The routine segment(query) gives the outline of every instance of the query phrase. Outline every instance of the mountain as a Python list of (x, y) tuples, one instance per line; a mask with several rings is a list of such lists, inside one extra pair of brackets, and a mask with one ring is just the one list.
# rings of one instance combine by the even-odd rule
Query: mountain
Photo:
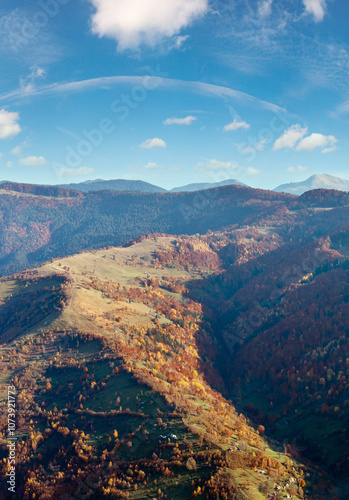
[(35, 185), (29, 184), (17, 183), (6, 181), (2, 181), (0, 184), (0, 194), (14, 194), (18, 193), (17, 196), (20, 194), (23, 196), (27, 195), (30, 196), (40, 196), (56, 198), (65, 198), (80, 197), (81, 193), (77, 191), (67, 189), (62, 187), (56, 186)]
[[(86, 193), (94, 191), (110, 190), (115, 191), (140, 192), (156, 193), (167, 192), (167, 190), (140, 180), (125, 180), (121, 179), (115, 180), (107, 180), (97, 179), (95, 180), (90, 180), (80, 183), (75, 183), (58, 185), (57, 187)], [(197, 183), (171, 189), (170, 192), (190, 192), (228, 185), (237, 185), (246, 186), (245, 184), (233, 179), (228, 180), (216, 183)]]
[[(179, 237), (154, 235), (135, 242), (124, 248), (110, 248), (55, 260), (39, 268), (0, 281), (0, 368), (7, 385), (1, 387), (0, 398), (5, 400), (14, 385), (17, 411), (16, 432), (20, 438), (16, 446), (16, 495), (9, 498), (101, 498), (139, 500), (148, 498), (186, 500), (191, 498), (237, 500), (266, 498), (277, 490), (286, 492), (296, 500), (304, 498), (305, 478), (326, 493), (328, 487), (312, 468), (293, 459), (283, 451), (283, 446), (263, 438), (264, 428), (254, 426), (224, 396), (226, 388), (217, 368), (217, 342), (200, 303), (188, 297), (191, 283), (219, 271), (220, 263), (209, 243), (198, 237)], [(1, 474), (6, 478), (8, 443), (4, 434), (0, 434)], [(1, 412), (0, 429), (6, 433), (8, 413)], [(170, 262), (163, 261), (170, 254), (176, 256)]]
[[(180, 499), (199, 498), (252, 500), (272, 498), (319, 499), (348, 499), (349, 399), (348, 387), (349, 333), (349, 193), (320, 189), (297, 196), (229, 185), (195, 193), (119, 193), (108, 191), (57, 196), (40, 194), (36, 186), (14, 185), (0, 192), (1, 274), (17, 269), (19, 273), (0, 279), (1, 402), (6, 400), (8, 386), (16, 386), (18, 406), (18, 498), (79, 498)], [(7, 457), (6, 412), (0, 414), (0, 459)], [(1, 474), (6, 474), (6, 460), (1, 460)]]
[(229, 179), (227, 180), (215, 183), (195, 183), (184, 186), (171, 189), (171, 192), (190, 192), (202, 190), (209, 189), (216, 187), (218, 187), (230, 185), (239, 185), (247, 187), (246, 185), (234, 179)]
[(196, 193), (147, 193), (104, 191), (85, 193), (66, 190), (65, 188), (36, 186), (12, 183), (11, 190), (3, 189), (0, 194), (0, 275), (9, 274), (31, 267), (56, 257), (69, 255), (84, 250), (122, 244), (137, 237), (154, 232), (171, 234), (194, 233), (202, 233), (232, 224), (242, 224), (255, 216), (263, 217), (263, 212), (273, 210), (280, 211), (282, 206), (288, 206), (295, 198), (290, 195), (258, 190), (240, 186), (227, 186)]
[(307, 191), (318, 189), (329, 189), (348, 192), (349, 190), (349, 181), (336, 177), (324, 174), (322, 175), (314, 175), (302, 182), (285, 184), (281, 185), (274, 189), (274, 191), (288, 193), (296, 195), (301, 195)]
[(110, 190), (115, 191), (123, 191), (132, 192), (130, 191), (142, 192), (155, 193), (164, 192), (167, 191), (159, 187), (143, 181), (137, 180), (123, 180), (125, 179), (109, 180), (96, 179), (94, 180), (89, 180), (84, 182), (59, 185), (58, 187), (60, 187), (71, 190), (74, 190), (86, 193), (94, 191)]

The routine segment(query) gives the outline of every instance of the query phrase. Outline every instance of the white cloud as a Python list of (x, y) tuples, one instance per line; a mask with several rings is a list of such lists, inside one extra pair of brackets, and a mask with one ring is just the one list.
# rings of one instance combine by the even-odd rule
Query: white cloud
[(323, 154), (327, 154), (331, 152), (333, 152), (337, 150), (337, 146), (336, 145), (332, 145), (334, 146), (331, 146), (327, 148), (322, 149), (321, 153)]
[(42, 68), (38, 66), (33, 66), (31, 67), (30, 68), (31, 72), (29, 76), (30, 80), (31, 79), (41, 78), (46, 76), (46, 71)]
[(151, 138), (153, 139), (148, 139), (139, 146), (139, 147), (144, 149), (161, 148), (166, 148), (166, 146), (167, 146), (165, 141), (159, 138)]
[(259, 151), (265, 150), (264, 149), (266, 142), (267, 144), (267, 139), (266, 138), (261, 140), (255, 144), (255, 149)]
[(259, 175), (260, 171), (252, 167), (248, 167), (249, 168), (246, 168), (244, 176), (251, 177)]
[(16, 112), (9, 112), (4, 109), (0, 109), (0, 139), (4, 139), (18, 135), (21, 131), (21, 126), (17, 123), (19, 119), (19, 114)]
[(27, 77), (23, 78), (20, 79), (20, 85), (23, 90), (24, 93), (31, 93), (35, 88), (34, 83), (36, 79), (40, 78), (44, 78), (46, 75), (46, 73), (44, 69), (38, 66), (31, 66), (30, 69), (30, 73)]
[(60, 176), (69, 177), (76, 177), (90, 175), (94, 173), (94, 169), (89, 167), (71, 168), (59, 167), (58, 169), (57, 167), (57, 172)]
[(283, 148), (288, 148), (292, 149), (299, 140), (303, 138), (308, 131), (307, 127), (303, 128), (298, 124), (293, 125), (283, 133), (283, 135), (278, 138), (274, 143), (273, 150), (279, 150)]
[(208, 8), (208, 0), (173, 0), (169, 1), (157, 0), (89, 0), (96, 7), (96, 12), (92, 17), (92, 31), (100, 37), (104, 36), (115, 39), (118, 43), (118, 50), (133, 49), (138, 49), (142, 43), (153, 47), (164, 40), (178, 34), (182, 28), (186, 27), (193, 21), (207, 12)]
[(274, 0), (263, 0), (259, 3), (258, 12), (259, 16), (262, 17), (266, 17), (270, 15), (271, 13), (271, 9), (273, 1)]
[(238, 143), (234, 143), (234, 144), (242, 154), (255, 154), (257, 150), (258, 151), (263, 151), (267, 142), (267, 139), (262, 139), (256, 142), (257, 143), (247, 145), (247, 147), (243, 142), (242, 144)]
[(198, 164), (199, 167), (203, 167), (205, 170), (216, 171), (218, 170), (235, 171), (240, 168), (239, 167), (239, 166), (233, 163), (229, 162), (219, 161), (215, 159), (211, 159), (207, 161), (208, 162)]
[(349, 113), (349, 100), (348, 100), (344, 102), (336, 108), (336, 113), (340, 114), (344, 114)]
[(157, 170), (161, 168), (157, 163), (153, 162), (150, 162), (141, 169), (143, 170)]
[(10, 169), (13, 168), (14, 165), (13, 164), (11, 161), (7, 161), (6, 166), (6, 167)]
[(18, 163), (22, 166), (43, 166), (48, 164), (47, 160), (44, 157), (40, 156), (41, 157), (35, 156), (27, 156), (29, 157), (21, 158)]
[(324, 148), (328, 146), (327, 150), (325, 149), (325, 152), (330, 152), (329, 149), (335, 148), (335, 144), (339, 141), (333, 136), (326, 136), (322, 134), (317, 133), (313, 133), (309, 136), (308, 136), (301, 140), (297, 147), (297, 151), (306, 151), (311, 152), (315, 149), (319, 147)]
[(323, 20), (325, 14), (326, 6), (326, 1), (328, 0), (303, 0), (303, 3), (305, 7), (306, 12), (314, 16), (315, 21), (319, 22)]
[(179, 125), (191, 125), (195, 120), (196, 122), (197, 118), (191, 115), (184, 118), (176, 118), (174, 117), (166, 119), (163, 123), (165, 124), (163, 125), (170, 125), (174, 124)]
[(304, 173), (308, 171), (308, 168), (301, 165), (299, 165), (295, 167), (291, 167), (287, 168), (287, 171), (290, 173), (297, 174)]
[(232, 123), (226, 125), (223, 129), (225, 132), (237, 130), (241, 128), (245, 129), (249, 129), (250, 127), (250, 125), (244, 121), (239, 122), (235, 119)]
[(23, 148), (27, 147), (28, 145), (25, 141), (11, 150), (11, 154), (18, 157), (22, 156), (23, 152)]
[(178, 36), (174, 38), (174, 42), (170, 48), (170, 49), (174, 48), (176, 49), (180, 49), (183, 44), (189, 37), (189, 35), (184, 35), (186, 36)]
[(22, 148), (21, 146), (17, 146), (11, 150), (11, 154), (13, 154), (15, 156), (21, 156), (22, 154)]

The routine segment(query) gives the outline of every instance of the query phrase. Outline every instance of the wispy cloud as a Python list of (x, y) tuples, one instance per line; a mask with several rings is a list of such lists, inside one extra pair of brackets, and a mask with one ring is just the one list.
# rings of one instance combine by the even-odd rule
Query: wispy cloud
[(11, 152), (12, 155), (20, 157), (23, 155), (23, 149), (27, 147), (28, 147), (28, 145), (26, 141), (23, 142), (12, 149)]
[[(321, 152), (323, 154), (327, 154), (333, 152), (337, 150), (337, 146), (335, 145), (333, 145), (322, 149)], [(337, 143), (337, 140), (336, 141)]]
[(11, 154), (13, 154), (15, 156), (21, 156), (22, 154), (22, 148), (21, 146), (17, 146), (11, 150)]
[(308, 167), (305, 167), (301, 165), (297, 165), (296, 167), (292, 166), (287, 168), (287, 172), (294, 174), (298, 174), (307, 172), (309, 170)]
[(314, 20), (318, 22), (323, 20), (325, 13), (327, 0), (303, 0), (303, 2), (306, 12), (310, 14), (314, 17)]
[(245, 170), (244, 175), (248, 177), (252, 177), (256, 176), (260, 174), (260, 171), (258, 169), (251, 167), (247, 167)]
[(89, 167), (70, 168), (62, 167), (58, 167), (57, 169), (57, 173), (59, 176), (66, 177), (73, 177), (86, 176), (90, 175), (94, 173), (94, 169)]
[(153, 78), (157, 85), (157, 89), (162, 89), (174, 91), (185, 91), (223, 99), (230, 99), (238, 101), (246, 105), (266, 109), (273, 112), (285, 113), (286, 110), (279, 106), (246, 93), (237, 90), (222, 86), (199, 82), (165, 78), (160, 76), (151, 77), (147, 76), (123, 76), (103, 77), (66, 83), (56, 83), (44, 86), (38, 86), (26, 91), (20, 88), (9, 93), (0, 95), (0, 101), (8, 101), (16, 99), (47, 95), (63, 95), (71, 93), (79, 93), (101, 88), (108, 89), (116, 85), (123, 84), (147, 86), (148, 78)]
[(159, 138), (151, 138), (153, 139), (148, 139), (141, 144), (140, 145), (139, 147), (143, 149), (163, 148), (167, 148), (165, 147), (167, 146), (165, 141)]
[[(338, 43), (324, 34), (320, 37), (318, 33), (312, 36), (305, 26), (323, 18), (327, 11), (327, 0), (300, 0), (296, 2), (275, 1), (270, 4), (267, 0), (261, 0), (257, 2), (238, 2), (238, 6), (234, 7), (232, 1), (217, 17), (217, 34), (230, 42), (226, 51), (221, 51), (216, 55), (223, 64), (234, 67), (234, 69), (243, 73), (258, 75), (268, 75), (276, 65), (282, 70), (287, 70), (291, 68), (304, 79), (304, 92), (313, 87), (321, 87), (346, 91), (347, 87), (347, 77), (349, 69), (349, 50), (344, 44)], [(296, 90), (299, 96), (300, 89), (299, 85)]]
[(342, 115), (340, 114), (345, 114), (349, 113), (349, 100), (346, 100), (346, 101), (339, 105), (336, 109), (335, 114)]
[(211, 159), (204, 162), (200, 162), (198, 165), (199, 168), (206, 171), (235, 171), (241, 168), (237, 165), (231, 162), (227, 161), (220, 161), (216, 159)]
[(189, 115), (191, 116), (187, 116), (184, 118), (176, 118), (174, 117), (166, 119), (163, 123), (165, 124), (163, 125), (174, 125), (172, 124), (179, 125), (186, 125), (186, 126), (190, 125), (197, 120), (197, 118), (193, 116)]
[(259, 16), (263, 18), (269, 16), (271, 13), (272, 8), (273, 0), (263, 0), (259, 3), (258, 10)]
[[(127, 49), (136, 50), (143, 44), (153, 47), (163, 42), (163, 40), (170, 39), (195, 20), (206, 13), (208, 9), (208, 0), (173, 0), (165, 2), (161, 0), (131, 0), (125, 1), (95, 0), (89, 0), (96, 10), (92, 17), (92, 31), (100, 37), (107, 37), (117, 40), (119, 52)], [(177, 39), (179, 46), (184, 42), (183, 38)]]
[(161, 169), (161, 168), (157, 163), (153, 162), (149, 162), (141, 169), (147, 171), (153, 171)]
[(0, 109), (0, 139), (6, 139), (17, 135), (21, 132), (21, 128), (18, 122), (19, 120), (19, 114), (16, 112), (9, 112), (4, 109)]
[(30, 67), (30, 72), (26, 77), (22, 77), (20, 80), (20, 86), (22, 89), (24, 93), (30, 93), (34, 88), (34, 82), (38, 79), (44, 78), (46, 74), (46, 71), (42, 68), (38, 66), (34, 66)]
[[(50, 28), (50, 24), (55, 16), (63, 7), (60, 2), (25, 2), (25, 7), (21, 8), (16, 8), (2, 16), (0, 14), (0, 51), (6, 56), (16, 54), (16, 60), (24, 61), (27, 67), (31, 65), (40, 65), (52, 63), (61, 57), (62, 53), (62, 43), (57, 43)], [(51, 11), (51, 15), (48, 15), (47, 8)], [(64, 2), (67, 4), (69, 0)]]
[(244, 121), (242, 121), (240, 122), (235, 119), (234, 121), (224, 126), (223, 130), (226, 132), (229, 131), (233, 131), (237, 130), (241, 128), (244, 129), (248, 129), (250, 128), (250, 124), (249, 124)]
[(267, 139), (262, 139), (260, 140), (255, 140), (257, 141), (247, 145), (243, 143), (234, 143), (234, 144), (242, 154), (249, 154), (254, 155), (258, 151), (263, 151), (267, 142), (268, 142)]

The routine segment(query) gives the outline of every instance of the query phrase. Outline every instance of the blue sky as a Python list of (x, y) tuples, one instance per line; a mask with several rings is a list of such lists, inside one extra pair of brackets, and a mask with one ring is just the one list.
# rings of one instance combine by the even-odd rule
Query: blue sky
[(3, 0), (0, 10), (0, 179), (46, 184), (77, 182), (95, 178), (113, 178), (140, 179), (168, 188), (194, 182), (216, 182), (233, 177), (251, 186), (271, 189), (282, 183), (302, 180), (317, 172), (348, 178), (349, 68), (348, 2), (344, 0), (160, 0), (49, 0), (31, 1)]

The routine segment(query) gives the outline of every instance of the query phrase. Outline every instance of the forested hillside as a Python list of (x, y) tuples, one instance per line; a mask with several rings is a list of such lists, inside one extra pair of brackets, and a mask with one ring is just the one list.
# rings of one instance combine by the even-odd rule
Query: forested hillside
[(291, 202), (295, 197), (287, 195), (237, 186), (229, 186), (196, 193), (162, 193), (158, 194), (101, 192), (82, 195), (59, 188), (9, 184), (6, 190), (0, 191), (0, 275), (10, 274), (39, 264), (53, 257), (69, 255), (83, 250), (123, 244), (132, 239), (145, 234), (156, 232), (175, 234), (187, 233), (191, 234), (202, 233), (232, 224), (242, 224), (246, 221), (271, 209), (280, 210)]
[[(0, 340), (5, 354), (0, 365), (3, 383), (14, 382), (21, 390), (23, 456), (21, 493), (31, 499), (43, 489), (49, 495), (75, 494), (81, 480), (93, 498), (107, 497), (120, 498), (187, 498), (188, 486), (192, 498), (252, 499), (273, 498), (345, 499), (348, 495), (349, 341), (349, 217), (348, 194), (318, 190), (299, 197), (230, 186), (198, 193), (166, 194), (93, 193), (88, 195), (56, 197), (30, 194), (30, 188), (2, 193), (2, 273), (48, 261), (43, 267), (1, 279), (0, 288)], [(99, 481), (88, 482), (93, 470), (98, 470)], [(103, 249), (87, 251), (91, 246)]]
[[(111, 248), (56, 260), (38, 269), (0, 281), (0, 317), (2, 321), (0, 373), (2, 384), (0, 399), (4, 397), (4, 389), (10, 384), (15, 386), (18, 415), (16, 431), (20, 438), (17, 448), (18, 462), (17, 498), (92, 498), (179, 500), (190, 499), (257, 500), (278, 491), (291, 495), (297, 500), (304, 498), (306, 487), (331, 494), (336, 491), (317, 471), (286, 454), (280, 445), (265, 441), (263, 426), (254, 426), (227, 398), (227, 390), (217, 367), (218, 343), (200, 302), (190, 299), (187, 285), (220, 270), (221, 262), (209, 245), (198, 237), (174, 237), (155, 235), (123, 248)], [(6, 417), (0, 414), (0, 460), (6, 457)], [(43, 295), (56, 297), (55, 307), (49, 307)], [(173, 263), (162, 260), (168, 254), (178, 255)], [(26, 307), (13, 314), (20, 298)], [(6, 474), (6, 463), (1, 460), (1, 473)], [(32, 323), (33, 315), (37, 315), (37, 324)]]

